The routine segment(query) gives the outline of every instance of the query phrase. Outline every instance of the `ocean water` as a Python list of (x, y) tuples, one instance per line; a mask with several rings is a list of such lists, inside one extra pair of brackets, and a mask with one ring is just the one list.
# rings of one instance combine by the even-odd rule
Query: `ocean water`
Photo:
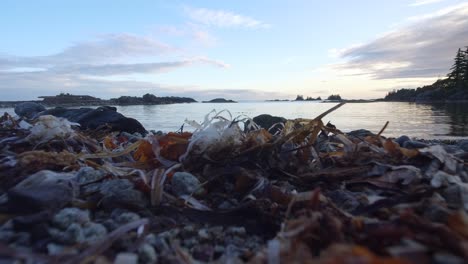
[[(366, 129), (376, 133), (383, 127), (386, 121), (390, 122), (383, 135), (390, 137), (396, 137), (402, 135), (407, 135), (411, 137), (431, 139), (436, 138), (440, 139), (468, 137), (468, 103), (453, 103), (427, 104), (396, 102), (375, 102), (371, 103), (348, 103), (330, 114), (323, 119), (324, 123), (329, 121), (342, 131), (346, 132), (358, 129)], [(289, 119), (300, 118), (314, 118), (337, 104), (335, 103), (313, 102), (251, 102), (229, 103), (202, 103), (159, 105), (117, 106), (118, 111), (127, 116), (139, 120), (147, 130), (160, 130), (166, 132), (179, 130), (184, 124), (184, 130), (189, 131), (194, 129), (183, 122), (187, 119), (202, 122), (206, 114), (213, 110), (229, 110), (221, 115), (230, 119), (229, 113), (234, 118), (240, 116), (247, 116), (252, 118), (260, 114), (267, 114), (284, 117)], [(0, 112), (13, 112), (13, 109), (0, 109)]]

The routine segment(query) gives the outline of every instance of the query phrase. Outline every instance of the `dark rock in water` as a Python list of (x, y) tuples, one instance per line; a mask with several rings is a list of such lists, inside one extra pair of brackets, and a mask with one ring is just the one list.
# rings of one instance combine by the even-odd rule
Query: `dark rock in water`
[[(281, 123), (285, 124), (284, 123), (288, 120), (282, 117), (274, 116), (272, 116), (267, 114), (263, 114), (253, 118), (253, 121), (262, 128), (269, 130), (274, 124)], [(280, 130), (281, 130), (281, 126), (277, 126), (271, 131), (270, 132), (274, 134), (275, 133)]]
[(364, 129), (357, 129), (359, 130), (355, 130), (348, 133), (346, 133), (350, 136), (361, 138), (363, 138), (367, 136), (372, 136), (376, 135), (368, 130)]
[(71, 109), (60, 107), (55, 107), (57, 108), (47, 110), (41, 113), (41, 115), (51, 115), (68, 119), (69, 121), (79, 123), (82, 129), (96, 129), (102, 126), (107, 125), (111, 127), (112, 131), (119, 131), (131, 133), (137, 133), (146, 134), (145, 128), (135, 119), (126, 117), (123, 115), (117, 112), (115, 107), (106, 106), (102, 106), (95, 109), (89, 108)]
[(18, 116), (28, 118), (26, 119), (31, 119), (34, 117), (39, 113), (46, 110), (46, 108), (42, 105), (38, 103), (32, 102), (22, 102), (24, 103), (20, 103), (15, 106), (14, 111)]
[(209, 101), (203, 101), (203, 103), (236, 103), (238, 102), (228, 99), (220, 98), (216, 98), (214, 99), (213, 99)]
[(401, 136), (396, 139), (395, 138), (395, 142), (399, 144), (399, 146), (403, 146), (405, 142), (412, 140), (408, 137), (409, 136), (403, 135)]
[(411, 140), (404, 142), (403, 145), (404, 148), (411, 149), (424, 148), (428, 147), (428, 144), (422, 142)]

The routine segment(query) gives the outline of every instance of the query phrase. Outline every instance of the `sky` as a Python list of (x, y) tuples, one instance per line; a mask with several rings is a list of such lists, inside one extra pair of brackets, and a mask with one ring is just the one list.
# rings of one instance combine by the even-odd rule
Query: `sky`
[(186, 96), (201, 100), (222, 97), (237, 100), (292, 99), (299, 95), (324, 98), (331, 94), (338, 94), (347, 99), (362, 99), (381, 98), (389, 91), (401, 88), (415, 88), (445, 77), (451, 66), (457, 50), (468, 45), (468, 1), (446, 0), (398, 0), (386, 1), (364, 0), (346, 1), (342, 0), (316, 1), (305, 0), (195, 1), (166, 0), (128, 1), (113, 0), (47, 1), (1, 0), (0, 5), (0, 100), (31, 100), (44, 95), (55, 95), (60, 93), (85, 94), (105, 99), (123, 96), (140, 96), (149, 93), (159, 96)]

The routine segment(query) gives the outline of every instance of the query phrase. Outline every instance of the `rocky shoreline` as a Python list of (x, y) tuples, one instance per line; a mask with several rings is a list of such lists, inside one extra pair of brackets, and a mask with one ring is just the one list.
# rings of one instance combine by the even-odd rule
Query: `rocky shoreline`
[(146, 134), (110, 131), (104, 126), (80, 128), (69, 120), (51, 115), (42, 115), (19, 119), (6, 114), (0, 118), (0, 258), (4, 261), (22, 261), (30, 263), (209, 263), (267, 263), (273, 261), (285, 263), (463, 263), (467, 259), (468, 231), (468, 141), (449, 142), (416, 140), (403, 136), (391, 139), (383, 137), (385, 129), (376, 134), (366, 130), (343, 133), (331, 125), (324, 125), (320, 119), (339, 108), (341, 103), (313, 119), (286, 120), (282, 118), (264, 115), (248, 120), (245, 129), (239, 128), (239, 120), (231, 120), (214, 113), (201, 124), (190, 122), (196, 128), (195, 132)]

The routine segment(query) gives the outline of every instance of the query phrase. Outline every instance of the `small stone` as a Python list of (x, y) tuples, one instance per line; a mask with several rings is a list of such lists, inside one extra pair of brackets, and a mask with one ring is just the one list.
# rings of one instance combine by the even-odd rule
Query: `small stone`
[(82, 228), (79, 224), (75, 223), (73, 223), (64, 231), (54, 228), (50, 228), (49, 231), (50, 236), (56, 241), (62, 243), (67, 244), (71, 244), (80, 243), (84, 241), (84, 236)]
[(211, 239), (211, 235), (208, 233), (207, 229), (200, 229), (198, 232), (198, 237), (204, 240), (209, 240)]
[(246, 229), (243, 227), (229, 227), (228, 229), (227, 227), (226, 233), (237, 236), (245, 236), (246, 234)]
[(53, 217), (52, 223), (57, 227), (60, 229), (64, 230), (68, 227), (73, 223), (77, 223), (81, 225), (90, 221), (89, 211), (85, 210), (81, 210), (77, 208), (64, 208)]
[(101, 203), (103, 207), (107, 207), (112, 208), (119, 207), (123, 206), (133, 208), (141, 208), (146, 205), (146, 201), (143, 195), (140, 191), (134, 189), (134, 185), (129, 180), (125, 179), (112, 179), (102, 183), (100, 188), (100, 192), (103, 196)]
[(139, 220), (141, 218), (138, 214), (131, 212), (125, 211), (119, 208), (116, 208), (111, 214), (111, 216), (115, 221), (117, 223), (120, 225), (126, 224), (131, 222)]
[(460, 264), (467, 263), (463, 259), (454, 255), (447, 253), (435, 253), (433, 257), (433, 262), (431, 263), (438, 264)]
[(198, 179), (193, 175), (189, 173), (185, 172), (177, 172), (173, 175), (172, 182), (172, 192), (177, 196), (185, 195), (189, 195), (195, 192), (199, 194), (203, 192), (203, 188), (199, 188), (200, 183)]
[(107, 229), (101, 224), (95, 223), (90, 223), (83, 227), (84, 242), (86, 242), (92, 244), (98, 242), (102, 240), (106, 237), (107, 233)]
[(142, 263), (154, 263), (156, 262), (158, 257), (156, 252), (154, 248), (149, 244), (147, 243), (143, 243), (138, 250), (138, 254), (139, 262)]
[(137, 255), (133, 253), (125, 252), (123, 253), (119, 253), (116, 257), (114, 261), (114, 264), (138, 264), (138, 255)]

